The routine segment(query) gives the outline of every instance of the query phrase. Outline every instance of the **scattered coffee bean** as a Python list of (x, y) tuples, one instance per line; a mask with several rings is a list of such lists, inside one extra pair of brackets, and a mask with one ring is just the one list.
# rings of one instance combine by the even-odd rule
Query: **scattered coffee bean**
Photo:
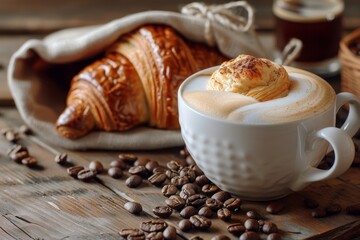
[(171, 179), (171, 183), (177, 187), (178, 188), (180, 188), (185, 184), (190, 182), (188, 177), (184, 176), (176, 176), (172, 178)]
[(268, 206), (267, 204), (266, 211), (269, 213), (273, 214), (277, 214), (283, 210), (285, 206), (283, 202), (279, 201), (273, 201), (275, 202), (271, 202)]
[(230, 210), (231, 211), (236, 212), (240, 210), (242, 201), (241, 200), (240, 198), (233, 197), (228, 199), (224, 202), (224, 207)]
[(166, 175), (169, 179), (175, 178), (173, 177), (178, 176), (179, 176), (179, 173), (176, 171), (168, 169), (168, 171), (167, 169), (165, 173)]
[(128, 169), (129, 165), (127, 163), (126, 164), (124, 160), (120, 159), (118, 160), (111, 161), (110, 166), (111, 167), (118, 167), (122, 169), (123, 170), (124, 170)]
[(217, 214), (218, 218), (224, 221), (228, 221), (230, 220), (232, 215), (229, 209), (225, 208), (221, 208), (223, 209), (219, 209), (217, 212)]
[(242, 223), (234, 223), (236, 224), (232, 224), (227, 227), (227, 230), (232, 234), (236, 236), (239, 236), (246, 231), (246, 229)]
[(32, 130), (26, 125), (21, 125), (19, 128), (19, 132), (24, 133), (22, 134), (28, 135), (32, 133)]
[(167, 206), (158, 206), (153, 209), (153, 213), (157, 216), (161, 218), (169, 218), (171, 216), (172, 212), (172, 208), (171, 208)]
[(15, 143), (16, 142), (20, 139), (20, 137), (17, 131), (13, 130), (10, 130), (5, 133), (5, 138), (7, 141)]
[(208, 207), (204, 206), (205, 207), (200, 208), (198, 212), (198, 215), (203, 216), (209, 218), (211, 218), (213, 215), (214, 214), (212, 210)]
[(315, 199), (309, 198), (305, 198), (303, 202), (304, 206), (309, 209), (313, 209), (318, 207), (319, 205), (319, 204)]
[(140, 232), (135, 233), (137, 232), (132, 233), (127, 236), (127, 240), (145, 240), (145, 236), (144, 232), (138, 231)]
[(54, 159), (55, 162), (61, 165), (63, 165), (67, 163), (67, 159), (68, 157), (67, 153), (59, 153), (61, 154), (57, 154)]
[(206, 199), (205, 205), (208, 207), (212, 210), (216, 211), (221, 208), (223, 207), (223, 203), (216, 199), (212, 198), (207, 198), (209, 199)]
[(188, 219), (192, 216), (196, 214), (197, 214), (197, 209), (195, 207), (191, 206), (187, 206), (181, 210), (180, 215), (182, 217), (186, 219)]
[(177, 171), (182, 167), (177, 161), (173, 160), (171, 161), (166, 164), (166, 165), (168, 169), (175, 171)]
[(38, 161), (34, 157), (30, 156), (29, 157), (23, 158), (21, 161), (22, 164), (29, 167), (33, 167), (37, 165)]
[(207, 195), (212, 195), (221, 190), (215, 185), (213, 184), (205, 184), (202, 188), (202, 192)]
[(67, 167), (67, 172), (71, 177), (76, 178), (77, 178), (78, 174), (81, 170), (84, 170), (84, 167), (80, 166), (73, 166), (68, 168)]
[(197, 164), (196, 163), (192, 157), (191, 155), (190, 155), (186, 157), (185, 160), (186, 164), (190, 166), (193, 165)]
[(359, 216), (360, 214), (360, 203), (358, 204), (351, 205), (346, 208), (346, 213), (350, 215), (352, 215)]
[(181, 188), (181, 190), (188, 190), (188, 191), (197, 193), (198, 189), (197, 185), (196, 185), (193, 183), (186, 183), (188, 184), (184, 184)]
[(175, 185), (171, 184), (166, 184), (168, 185), (164, 185), (162, 189), (162, 192), (164, 196), (168, 197), (172, 195), (175, 195), (177, 192), (177, 187)]
[(184, 231), (185, 232), (190, 231), (192, 228), (192, 222), (191, 224), (190, 220), (186, 219), (184, 219), (179, 222), (179, 226), (180, 230)]
[(202, 230), (206, 230), (211, 227), (211, 220), (203, 216), (197, 215), (193, 215), (195, 216), (191, 216), (189, 220), (196, 229)]
[(167, 175), (165, 174), (167, 169), (165, 167), (159, 166), (157, 168), (156, 166), (153, 170), (153, 174), (158, 173), (165, 173), (163, 174)]
[(258, 233), (251, 231), (247, 231), (249, 232), (246, 232), (242, 234), (241, 235), (239, 239), (240, 240), (260, 240), (260, 237)]
[(164, 238), (163, 233), (161, 232), (153, 232), (149, 233), (146, 237), (146, 239), (151, 240), (163, 240)]
[(325, 208), (327, 215), (333, 215), (337, 214), (341, 212), (342, 208), (340, 205), (335, 203), (336, 204), (332, 204), (328, 206)]
[(249, 219), (251, 218), (247, 219), (244, 223), (244, 228), (245, 226), (246, 230), (251, 231), (258, 231), (259, 229), (259, 224), (257, 220), (253, 219)]
[(186, 204), (192, 206), (196, 207), (200, 207), (200, 206), (204, 205), (207, 199), (208, 198), (204, 195), (200, 194), (195, 194), (191, 196), (186, 199)]
[(162, 231), (168, 226), (166, 222), (160, 219), (151, 219), (153, 220), (148, 220), (141, 223), (140, 227), (142, 231), (147, 232), (157, 232)]
[(140, 158), (136, 160), (133, 164), (133, 166), (140, 166), (138, 165), (144, 166), (149, 162), (152, 160), (148, 158)]
[(127, 202), (124, 204), (124, 208), (128, 211), (133, 214), (139, 214), (141, 213), (143, 209), (142, 210), (142, 205), (140, 203), (136, 202)]
[(134, 166), (130, 167), (128, 171), (130, 173), (128, 174), (134, 175), (138, 175), (142, 177), (146, 177), (147, 175), (147, 171), (145, 167), (140, 165), (138, 166)]
[(176, 240), (177, 236), (177, 233), (176, 228), (172, 226), (168, 226), (163, 232), (163, 237), (168, 240)]
[(224, 191), (220, 191), (212, 195), (212, 198), (215, 199), (219, 200), (219, 201), (224, 203), (224, 202), (230, 198), (231, 198), (231, 194), (228, 192)]
[(102, 173), (104, 169), (103, 164), (99, 161), (91, 161), (89, 165), (89, 170), (93, 170), (91, 171), (95, 172), (99, 174)]
[(89, 181), (95, 178), (97, 173), (95, 171), (88, 169), (84, 169), (80, 171), (79, 171), (77, 175), (77, 179), (84, 181)]
[(213, 237), (212, 236), (211, 240), (230, 240), (230, 238), (228, 236), (224, 235), (217, 235)]
[(201, 176), (197, 176), (195, 180), (195, 183), (199, 186), (201, 187), (207, 184), (210, 184), (211, 183), (209, 179), (204, 175), (199, 175)]
[(10, 154), (10, 160), (11, 158), (14, 162), (18, 163), (21, 163), (22, 159), (29, 157), (29, 152), (27, 151), (23, 151), (15, 152), (15, 151)]
[(119, 231), (119, 235), (125, 238), (126, 238), (131, 234), (135, 234), (141, 232), (141, 233), (143, 232), (139, 229), (135, 228), (125, 228), (127, 229), (123, 229)]
[(131, 165), (135, 163), (134, 162), (137, 160), (137, 156), (133, 154), (119, 154), (118, 157), (118, 159), (123, 160), (127, 163)]
[(272, 233), (268, 235), (266, 239), (267, 240), (281, 240), (282, 238), (280, 234), (278, 233)]
[(196, 174), (195, 171), (188, 167), (185, 167), (181, 169), (179, 173), (180, 177), (186, 176), (189, 180), (190, 182), (194, 182), (196, 178)]
[(204, 175), (204, 172), (195, 164), (193, 165), (191, 165), (190, 168), (195, 171), (195, 172), (197, 176)]
[(325, 209), (323, 208), (318, 208), (314, 210), (313, 210), (311, 214), (313, 216), (311, 217), (317, 218), (321, 218), (326, 216), (327, 214)]
[(159, 167), (159, 163), (158, 162), (154, 160), (150, 160), (147, 164), (146, 162), (145, 168), (146, 168), (148, 172), (153, 173), (153, 170), (157, 167)]
[(136, 188), (140, 186), (143, 181), (143, 180), (140, 176), (136, 175), (132, 175), (128, 177), (125, 182), (126, 186), (127, 186), (131, 188)]
[(167, 199), (165, 201), (166, 205), (172, 208), (173, 209), (180, 211), (185, 205), (186, 201), (179, 196), (177, 195), (173, 195), (171, 196)]
[(182, 190), (180, 192), (179, 196), (184, 199), (186, 200), (187, 199), (191, 196), (196, 194), (196, 191), (191, 188), (183, 188), (182, 186)]
[(149, 182), (155, 186), (159, 187), (163, 185), (163, 184), (167, 178), (167, 176), (163, 173), (156, 173), (154, 174), (148, 178)]
[(278, 231), (277, 225), (271, 222), (266, 221), (263, 225), (262, 228), (262, 232), (266, 233), (267, 234), (273, 233), (277, 233)]
[(246, 212), (246, 216), (249, 218), (257, 220), (262, 219), (262, 217), (257, 211), (253, 210), (250, 210)]
[(123, 175), (123, 170), (122, 172), (121, 168), (117, 167), (110, 167), (108, 170), (108, 175), (113, 178), (116, 179), (118, 179), (122, 177)]

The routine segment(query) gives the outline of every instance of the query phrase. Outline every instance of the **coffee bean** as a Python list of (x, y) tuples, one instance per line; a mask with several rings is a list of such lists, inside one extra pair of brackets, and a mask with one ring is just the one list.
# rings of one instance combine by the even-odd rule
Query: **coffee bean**
[(276, 233), (278, 232), (278, 228), (277, 225), (271, 222), (266, 221), (263, 225), (262, 228), (262, 232), (267, 233), (265, 234)]
[(5, 138), (7, 141), (15, 143), (16, 142), (20, 139), (20, 137), (17, 131), (13, 130), (10, 130), (5, 133)]
[(234, 197), (236, 198), (231, 198), (227, 199), (224, 203), (224, 207), (230, 210), (231, 211), (236, 212), (240, 210), (241, 204), (242, 203), (240, 198), (238, 198)]
[(195, 194), (191, 196), (186, 199), (186, 204), (191, 206), (198, 207), (199, 207), (205, 204), (207, 197), (204, 195), (199, 194)]
[(165, 174), (167, 169), (165, 167), (159, 166), (157, 168), (156, 166), (153, 170), (153, 174), (158, 173), (164, 173)]
[(241, 235), (239, 239), (240, 240), (260, 240), (260, 237), (258, 233), (251, 231), (247, 231), (249, 232), (246, 232), (242, 234)]
[(192, 157), (193, 156), (189, 155), (185, 158), (185, 161), (188, 166), (195, 165), (196, 163)]
[(187, 199), (191, 196), (196, 194), (196, 191), (191, 188), (182, 188), (182, 190), (180, 192), (179, 196), (184, 199), (186, 200)]
[(313, 216), (311, 217), (317, 218), (321, 218), (326, 216), (327, 214), (325, 209), (323, 208), (318, 208), (314, 210), (313, 210), (311, 214)]
[(224, 235), (217, 235), (213, 237), (212, 236), (211, 240), (230, 240), (230, 238), (228, 236)]
[(172, 195), (175, 195), (177, 192), (177, 187), (175, 185), (171, 184), (166, 184), (168, 185), (164, 185), (162, 189), (162, 192), (164, 196), (168, 197)]
[(122, 177), (123, 175), (123, 170), (122, 172), (121, 168), (117, 167), (110, 167), (108, 170), (108, 175), (113, 178), (116, 179), (118, 179)]
[(226, 221), (230, 220), (232, 215), (230, 211), (231, 210), (229, 210), (226, 208), (221, 208), (223, 209), (220, 209), (217, 211), (217, 215), (219, 219)]
[(95, 178), (97, 173), (95, 171), (88, 169), (84, 169), (80, 171), (79, 171), (77, 175), (77, 179), (84, 181), (89, 181)]
[(137, 156), (133, 154), (119, 154), (118, 157), (118, 159), (123, 160), (127, 163), (132, 165), (137, 159)]
[(57, 154), (54, 159), (55, 162), (61, 165), (63, 165), (67, 163), (67, 159), (68, 157), (67, 153), (59, 153), (61, 154)]
[(27, 151), (21, 151), (15, 152), (15, 151), (10, 154), (10, 160), (11, 158), (14, 162), (18, 163), (21, 163), (22, 159), (29, 157), (29, 152)]
[(32, 133), (32, 130), (26, 125), (21, 125), (19, 128), (19, 132), (24, 133), (22, 134), (28, 135)]
[(328, 206), (325, 208), (327, 215), (333, 215), (337, 214), (341, 212), (342, 208), (340, 205), (335, 203), (336, 204), (332, 204)]
[(273, 201), (275, 202), (271, 202), (268, 206), (267, 204), (266, 211), (269, 213), (273, 214), (277, 214), (283, 210), (285, 206), (283, 202), (279, 201)]
[(132, 175), (138, 175), (142, 177), (146, 177), (147, 175), (147, 171), (145, 167), (140, 165), (138, 166), (134, 166), (129, 168), (128, 172)]
[(127, 186), (131, 188), (136, 188), (140, 186), (143, 181), (143, 180), (140, 176), (136, 175), (132, 175), (128, 177), (125, 182), (126, 186)]
[(125, 228), (127, 229), (122, 229), (119, 231), (119, 235), (125, 238), (131, 234), (140, 233), (138, 232), (143, 233), (140, 229), (134, 228)]
[(98, 174), (102, 173), (104, 169), (103, 164), (99, 161), (91, 161), (89, 165), (89, 169), (93, 171), (94, 172), (98, 173)]
[(244, 228), (245, 226), (246, 230), (251, 231), (258, 231), (259, 229), (259, 225), (258, 221), (257, 221), (254, 219), (247, 219), (244, 223)]
[(178, 188), (180, 188), (185, 184), (190, 182), (188, 177), (184, 176), (176, 176), (172, 178), (171, 179), (171, 183), (177, 187)]
[(29, 157), (23, 158), (21, 161), (22, 164), (29, 167), (33, 167), (37, 165), (38, 161), (34, 157), (30, 156)]
[(149, 233), (146, 237), (146, 239), (151, 240), (163, 240), (164, 238), (163, 233), (161, 232), (153, 232)]
[(180, 213), (181, 217), (188, 219), (192, 216), (196, 214), (197, 214), (197, 209), (195, 207), (191, 206), (186, 206), (186, 207), (182, 209)]
[(319, 205), (319, 204), (315, 199), (309, 198), (305, 198), (303, 202), (304, 206), (309, 209), (313, 209), (318, 207)]
[(173, 160), (169, 162), (166, 164), (166, 165), (168, 169), (172, 170), (177, 172), (182, 167), (177, 161)]
[(145, 240), (145, 236), (144, 232), (139, 232), (135, 233), (136, 232), (132, 233), (127, 236), (127, 240)]
[(201, 176), (197, 176), (195, 180), (195, 183), (199, 186), (201, 187), (207, 184), (210, 184), (211, 183), (209, 179), (204, 175), (199, 175)]
[(78, 173), (82, 170), (84, 170), (84, 167), (80, 166), (73, 166), (68, 168), (67, 167), (67, 172), (71, 177), (76, 178), (77, 178)]
[(171, 208), (167, 206), (158, 206), (153, 209), (153, 213), (157, 216), (161, 218), (169, 218), (171, 216), (172, 212), (172, 208)]
[(148, 158), (140, 158), (136, 160), (133, 164), (133, 166), (140, 166), (138, 165), (144, 166), (149, 162), (152, 160)]
[(156, 173), (152, 175), (148, 178), (149, 182), (155, 186), (160, 187), (164, 183), (167, 178), (165, 174), (163, 173)]
[(232, 234), (236, 236), (239, 236), (246, 231), (246, 230), (242, 223), (234, 223), (236, 224), (232, 224), (227, 227), (227, 230)]
[(224, 202), (230, 198), (231, 198), (231, 194), (228, 192), (224, 191), (220, 191), (212, 195), (212, 198), (215, 199), (219, 200), (220, 202)]
[(202, 237), (198, 236), (193, 236), (188, 240), (204, 240)]
[(205, 230), (211, 227), (211, 220), (203, 216), (197, 215), (193, 215), (195, 216), (191, 216), (189, 220), (195, 228), (201, 230)]
[(24, 151), (28, 152), (28, 149), (26, 147), (19, 144), (16, 144), (14, 145), (10, 148), (7, 150), (7, 155), (10, 156), (12, 154)]
[(188, 190), (188, 191), (197, 193), (198, 189), (198, 187), (193, 183), (186, 183), (188, 184), (184, 184), (181, 188), (181, 190)]
[(191, 165), (190, 168), (195, 171), (195, 172), (197, 176), (204, 175), (204, 172), (195, 164), (193, 165)]
[(182, 157), (185, 158), (190, 155), (189, 154), (189, 153), (186, 147), (185, 148), (180, 150), (180, 152), (179, 152)]
[(210, 209), (215, 211), (221, 208), (222, 208), (223, 204), (223, 203), (216, 199), (212, 198), (207, 198), (209, 199), (206, 199), (205, 205), (210, 208)]
[(177, 236), (177, 233), (176, 228), (172, 226), (168, 226), (163, 232), (163, 237), (168, 240), (176, 240)]
[(141, 213), (143, 209), (142, 210), (142, 205), (140, 203), (136, 202), (127, 202), (124, 204), (124, 208), (128, 211), (133, 214), (137, 214), (136, 215)]
[(179, 222), (179, 226), (180, 230), (184, 231), (185, 232), (190, 231), (192, 228), (192, 222), (191, 224), (190, 220), (186, 219), (184, 219)]
[(165, 200), (166, 205), (167, 205), (172, 208), (179, 211), (180, 210), (185, 206), (185, 200), (180, 197), (181, 196), (175, 195), (170, 196), (168, 199)]
[(176, 171), (168, 169), (168, 171), (167, 169), (165, 173), (166, 175), (169, 179), (175, 178), (173, 177), (178, 176), (179, 176), (179, 173)]
[(211, 218), (213, 216), (214, 212), (208, 207), (204, 206), (205, 207), (201, 207), (198, 212), (198, 215), (203, 216), (209, 218)]
[(111, 167), (117, 167), (123, 170), (124, 170), (128, 169), (129, 165), (126, 163), (124, 162), (126, 161), (120, 159), (118, 160), (111, 161), (110, 166)]
[(150, 160), (145, 166), (145, 168), (146, 168), (148, 172), (153, 173), (153, 170), (157, 167), (159, 167), (159, 163), (158, 162), (154, 160)]
[(360, 214), (360, 203), (358, 204), (351, 205), (346, 208), (346, 213), (350, 215), (359, 216)]
[(142, 231), (147, 232), (158, 232), (162, 231), (168, 226), (166, 222), (160, 219), (153, 219), (151, 220), (147, 220), (141, 223), (140, 227)]
[(278, 233), (272, 233), (268, 235), (266, 239), (267, 240), (281, 240), (282, 238), (280, 234)]
[(253, 210), (250, 210), (246, 212), (246, 216), (252, 219), (258, 220), (263, 218), (257, 211)]
[(186, 176), (189, 180), (190, 182), (194, 182), (196, 178), (196, 174), (195, 171), (188, 167), (185, 167), (181, 169), (179, 173), (180, 177)]

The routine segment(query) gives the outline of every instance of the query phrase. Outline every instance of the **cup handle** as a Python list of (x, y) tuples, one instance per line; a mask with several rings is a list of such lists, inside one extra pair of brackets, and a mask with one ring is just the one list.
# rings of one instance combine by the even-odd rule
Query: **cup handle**
[[(324, 180), (330, 178), (334, 178), (344, 173), (350, 166), (354, 158), (355, 152), (354, 144), (351, 138), (346, 131), (338, 128), (332, 127), (327, 127), (309, 135), (309, 145), (311, 149), (316, 149), (316, 145), (319, 139), (323, 139), (328, 141), (334, 151), (335, 158), (332, 167), (328, 170), (323, 170), (313, 167), (309, 165), (305, 166), (303, 171), (300, 175), (295, 181), (290, 188), (291, 190), (296, 191), (300, 190), (306, 185), (312, 182)], [(306, 164), (306, 160), (302, 162)]]
[(336, 101), (336, 113), (344, 104), (349, 103), (349, 113), (344, 123), (341, 127), (341, 129), (342, 129), (352, 137), (356, 134), (360, 127), (360, 100), (354, 95), (350, 93), (346, 92), (342, 92), (342, 93), (337, 94)]

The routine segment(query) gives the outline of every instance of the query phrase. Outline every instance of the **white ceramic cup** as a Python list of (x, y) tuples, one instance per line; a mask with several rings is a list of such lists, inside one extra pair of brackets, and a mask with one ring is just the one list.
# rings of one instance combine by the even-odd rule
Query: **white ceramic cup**
[[(219, 67), (214, 67), (199, 72), (191, 76), (182, 83), (178, 91), (179, 118), (182, 135), (188, 150), (200, 168), (210, 180), (223, 190), (248, 200), (268, 200), (280, 198), (294, 191), (299, 191), (312, 182), (334, 178), (344, 173), (350, 166), (354, 158), (354, 145), (351, 137), (357, 132), (360, 126), (360, 103), (357, 97), (349, 93), (339, 93), (329, 108), (322, 112), (303, 119), (283, 123), (254, 125), (220, 119), (201, 113), (190, 106), (184, 99), (183, 94), (189, 91), (204, 90), (199, 84), (192, 84), (197, 77), (206, 74), (210, 74)], [(336, 113), (344, 103), (349, 103), (349, 114), (342, 128), (335, 128)], [(328, 151), (334, 150), (335, 159), (332, 167), (328, 170), (321, 170), (316, 167)]]

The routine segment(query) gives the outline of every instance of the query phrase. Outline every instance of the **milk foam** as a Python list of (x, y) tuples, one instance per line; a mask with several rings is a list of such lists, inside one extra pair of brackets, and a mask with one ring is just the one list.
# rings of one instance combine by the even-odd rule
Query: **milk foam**
[[(286, 67), (291, 81), (291, 87), (288, 95), (284, 97), (259, 103), (256, 99), (239, 94), (230, 92), (216, 91), (210, 91), (206, 90), (206, 83), (205, 79), (209, 79), (211, 74), (205, 77), (201, 76), (203, 78), (193, 79), (196, 86), (185, 92), (183, 96), (186, 102), (195, 109), (203, 113), (217, 118), (226, 119), (233, 121), (256, 124), (272, 123), (289, 122), (307, 118), (327, 110), (333, 104), (335, 97), (335, 93), (332, 87), (326, 82), (320, 78), (314, 75), (297, 69)], [(202, 80), (202, 84), (198, 83)]]

